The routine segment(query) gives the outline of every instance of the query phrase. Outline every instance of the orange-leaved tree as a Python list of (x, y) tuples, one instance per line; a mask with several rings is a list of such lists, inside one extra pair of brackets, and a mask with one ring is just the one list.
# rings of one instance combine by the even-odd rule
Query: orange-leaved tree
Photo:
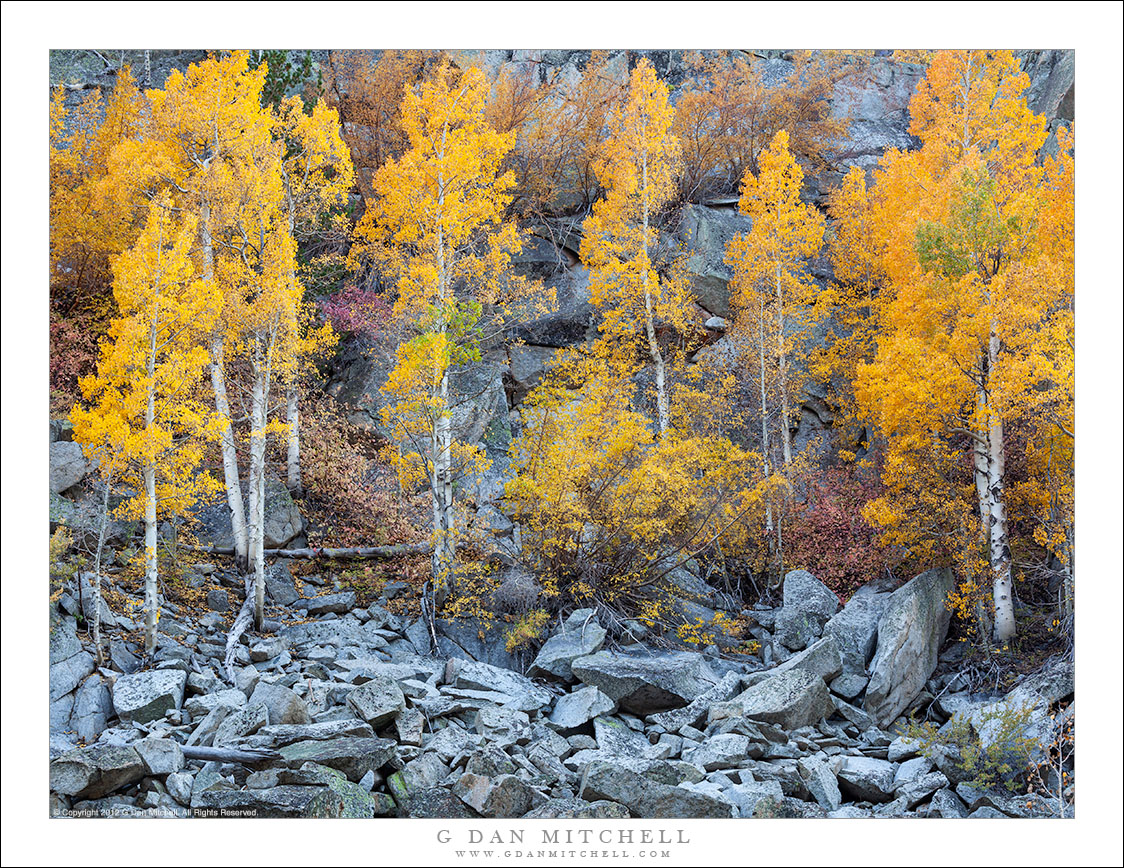
[(194, 216), (176, 216), (169, 197), (161, 196), (150, 204), (147, 223), (135, 245), (114, 260), (114, 293), (118, 311), (102, 349), (97, 374), (81, 381), (88, 407), (76, 406), (72, 413), (74, 436), (90, 459), (96, 459), (104, 478), (125, 484), (136, 493), (120, 507), (131, 517), (143, 518), (145, 533), (145, 650), (154, 651), (159, 611), (157, 541), (158, 517), (182, 514), (198, 497), (218, 490), (217, 482), (199, 469), (206, 439), (217, 433), (216, 419), (200, 399), (199, 390), (209, 360), (205, 344), (221, 307), (221, 297), (213, 283), (199, 280), (191, 256), (197, 238)]
[(494, 311), (528, 287), (510, 273), (511, 256), (522, 247), (516, 225), (503, 219), (514, 177), (500, 173), (501, 162), (514, 144), (515, 133), (500, 134), (490, 127), (484, 115), (488, 84), (482, 72), (473, 66), (461, 72), (441, 64), (417, 90), (408, 90), (402, 105), (402, 123), (411, 147), (398, 159), (388, 160), (375, 175), (373, 196), (355, 234), (398, 288), (394, 316), (414, 333), (399, 347), (397, 363), (384, 388), (388, 401), (383, 415), (402, 447), (400, 470), (423, 470), (431, 492), (434, 532), (432, 567), (434, 599), (443, 601), (451, 587), (455, 553), (454, 477), (464, 461), (477, 466), (480, 457), (456, 442), (449, 374), (454, 367), (479, 358), (485, 306)]
[[(1025, 94), (1030, 82), (1009, 51), (950, 51), (937, 53), (911, 104), (911, 132), (923, 142), (919, 152), (887, 154), (876, 176), (877, 218), (887, 287), (875, 361), (860, 368), (858, 399), (886, 442), (885, 479), (892, 493), (873, 502), (866, 513), (903, 544), (926, 544), (938, 536), (952, 537), (962, 552), (981, 551), (981, 565), (965, 557), (964, 578), (971, 584), (981, 572), (990, 576), (994, 639), (1004, 642), (1016, 635), (1011, 506), (1026, 503), (1027, 493), (1017, 491), (1008, 471), (1009, 436), (1017, 428), (1033, 441), (1042, 424), (1034, 415), (1045, 385), (1052, 383), (1058, 430), (1066, 430), (1069, 378), (1064, 352), (1047, 350), (1066, 342), (1066, 311), (1072, 309), (1071, 261), (1038, 228), (1050, 214), (1051, 197), (1066, 199), (1064, 176), (1049, 184), (1039, 154), (1046, 137), (1045, 120), (1028, 109)], [(914, 482), (934, 468), (936, 456), (947, 465), (958, 452), (967, 454), (975, 482), (957, 486), (945, 471), (945, 485), (933, 491), (918, 490)], [(947, 516), (949, 503), (963, 503), (963, 513), (973, 502), (977, 517), (974, 528), (962, 521), (931, 526), (935, 505)]]

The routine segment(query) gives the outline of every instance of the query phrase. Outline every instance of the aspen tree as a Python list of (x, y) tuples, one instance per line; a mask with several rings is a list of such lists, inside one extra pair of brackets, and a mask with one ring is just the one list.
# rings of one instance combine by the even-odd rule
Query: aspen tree
[(455, 444), (449, 378), (451, 368), (479, 358), (480, 319), (485, 306), (500, 303), (505, 291), (519, 284), (509, 276), (511, 256), (522, 247), (515, 224), (502, 220), (514, 179), (510, 173), (500, 174), (501, 162), (514, 145), (515, 133), (500, 134), (489, 126), (484, 115), (488, 86), (483, 74), (473, 66), (459, 73), (442, 64), (416, 91), (408, 90), (402, 105), (402, 123), (411, 147), (399, 159), (388, 160), (374, 176), (374, 196), (356, 232), (398, 287), (394, 316), (413, 330), (414, 336), (399, 347), (397, 364), (383, 389), (389, 400), (383, 416), (397, 431), (404, 459), (424, 466), (432, 498), (434, 537), (432, 568), (435, 597), (440, 604), (449, 591), (455, 550), (454, 480), (458, 458), (465, 453)]
[(627, 97), (613, 115), (609, 134), (595, 168), (605, 194), (584, 223), (580, 257), (590, 270), (591, 302), (602, 311), (602, 339), (614, 343), (635, 341), (639, 336), (654, 370), (658, 431), (662, 436), (670, 426), (667, 362), (659, 341), (656, 323), (685, 331), (691, 298), (684, 279), (672, 271), (661, 276), (656, 266), (657, 231), (655, 220), (658, 210), (675, 195), (677, 173), (680, 162), (678, 141), (670, 132), (673, 114), (668, 102), (668, 90), (646, 58), (641, 60), (632, 74)]
[(119, 313), (103, 346), (97, 375), (81, 382), (90, 409), (76, 407), (73, 412), (74, 436), (91, 458), (97, 458), (107, 479), (117, 478), (137, 492), (124, 506), (128, 514), (143, 518), (145, 533), (145, 651), (154, 652), (160, 605), (158, 590), (157, 523), (159, 515), (176, 515), (216, 487), (209, 474), (199, 472), (204, 440), (214, 429), (214, 418), (194, 394), (208, 362), (205, 342), (222, 302), (212, 284), (196, 280), (191, 254), (197, 232), (193, 217), (174, 218), (169, 197), (163, 197), (151, 203), (147, 223), (135, 245), (114, 261), (114, 293)]

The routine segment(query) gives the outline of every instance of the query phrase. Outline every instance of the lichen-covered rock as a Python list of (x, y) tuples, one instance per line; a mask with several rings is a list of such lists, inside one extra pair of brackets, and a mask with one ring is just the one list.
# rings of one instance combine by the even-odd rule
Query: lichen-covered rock
[(390, 739), (346, 737), (323, 741), (312, 740), (294, 743), (281, 748), (280, 753), (290, 768), (299, 768), (304, 762), (313, 762), (341, 771), (351, 782), (357, 782), (369, 771), (377, 771), (397, 755), (397, 744)]
[(264, 705), (268, 713), (268, 721), (269, 725), (290, 724), (309, 724), (311, 720), (306, 702), (292, 690), (279, 684), (260, 681), (249, 698), (248, 706)]
[(822, 678), (801, 670), (793, 670), (772, 677), (746, 690), (733, 700), (740, 704), (746, 717), (776, 725), (787, 731), (817, 723), (832, 713), (834, 709), (828, 690)]
[(70, 441), (58, 441), (50, 444), (50, 465), (49, 474), (50, 492), (61, 493), (75, 486), (85, 478), (89, 469), (80, 445)]
[(871, 677), (865, 697), (865, 709), (883, 729), (890, 725), (918, 696), (936, 667), (939, 648), (947, 633), (951, 614), (946, 605), (947, 596), (953, 589), (954, 579), (950, 569), (933, 569), (917, 576), (893, 593), (879, 622), (877, 648), (870, 669)]
[(783, 607), (777, 615), (775, 625), (775, 639), (789, 650), (802, 650), (822, 635), (823, 627), (839, 608), (839, 600), (835, 593), (806, 570), (793, 570), (785, 576), (783, 588)]
[(405, 710), (405, 698), (397, 682), (385, 676), (376, 676), (351, 692), (347, 699), (347, 704), (357, 716), (367, 722), (373, 728), (378, 729), (391, 721)]
[(118, 717), (124, 721), (145, 723), (162, 718), (168, 710), (181, 708), (188, 673), (177, 669), (147, 670), (118, 677), (113, 688), (113, 705)]
[(708, 794), (653, 780), (622, 765), (601, 761), (589, 763), (584, 772), (579, 789), (579, 796), (587, 801), (608, 800), (626, 806), (633, 817), (652, 819), (685, 819), (728, 818), (733, 816), (733, 805)]
[(579, 728), (601, 715), (611, 714), (618, 708), (616, 703), (596, 687), (586, 686), (561, 697), (557, 700), (549, 718), (550, 724), (563, 732), (569, 732)]
[(141, 780), (145, 774), (144, 763), (135, 749), (128, 746), (99, 744), (59, 757), (50, 763), (50, 790), (64, 795), (95, 800)]
[(675, 652), (640, 654), (627, 654), (602, 651), (573, 661), (572, 672), (583, 683), (597, 687), (626, 711), (642, 715), (685, 706), (719, 681), (717, 677), (701, 655), (689, 652)]

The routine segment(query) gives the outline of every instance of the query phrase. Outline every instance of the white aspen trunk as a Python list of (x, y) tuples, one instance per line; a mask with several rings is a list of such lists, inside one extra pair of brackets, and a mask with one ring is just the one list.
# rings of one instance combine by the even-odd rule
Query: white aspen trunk
[(642, 178), (641, 185), (642, 207), (642, 262), (644, 270), (642, 280), (645, 308), (645, 326), (650, 356), (655, 368), (655, 380), (657, 396), (657, 410), (658, 432), (661, 437), (669, 428), (669, 412), (665, 378), (665, 365), (659, 347), (655, 331), (653, 306), (649, 278), (648, 241), (649, 225), (649, 207), (647, 154), (645, 149), (642, 153)]
[[(769, 456), (768, 417), (765, 348), (765, 331), (764, 326), (765, 310), (763, 298), (759, 298), (759, 339), (758, 343), (759, 353), (759, 376), (761, 411), (761, 432), (763, 473), (766, 481), (771, 474), (771, 466)], [(771, 503), (766, 493), (766, 528), (770, 546), (772, 546), (773, 520)]]
[[(224, 340), (219, 326), (212, 338), (210, 371), (216, 409), (221, 421), (221, 450), (225, 485), (228, 505), (231, 512), (232, 530), (236, 561), (241, 569), (246, 570), (248, 550), (245, 517), (235, 443), (231, 423), (230, 407), (226, 388), (224, 366)], [(211, 281), (214, 273), (213, 242), (210, 222), (211, 212), (209, 204), (205, 201), (200, 204), (200, 228), (203, 259), (202, 278)]]
[[(447, 368), (440, 373), (432, 440), (433, 458), (433, 476), (431, 482), (434, 517), (434, 546), (432, 563), (435, 609), (441, 606), (451, 590), (454, 555), (453, 535), (455, 524), (453, 504), (452, 455), (452, 428), (449, 407), (449, 378)], [(444, 173), (442, 168), (438, 173), (436, 244), (437, 266), (437, 290), (439, 306), (445, 302), (448, 294), (448, 280), (446, 254), (442, 221), (444, 217)], [(447, 123), (442, 132), (440, 159), (444, 159), (448, 130)], [(448, 327), (443, 314), (436, 327), (443, 335)], [(436, 362), (443, 365), (444, 361), (440, 359)]]
[(94, 572), (92, 586), (93, 606), (92, 631), (97, 665), (101, 667), (105, 663), (101, 640), (101, 619), (100, 615), (101, 599), (101, 577), (102, 555), (104, 548), (108, 522), (108, 503), (112, 477), (107, 477), (104, 481), (104, 486), (100, 519), (99, 534), (95, 557)]
[[(989, 434), (985, 426), (981, 426), (982, 430), (978, 431), (979, 439), (973, 439), (974, 478), (979, 506), (980, 528), (980, 552), (986, 556), (990, 546), (989, 470), (990, 461), (986, 444)], [(984, 642), (993, 632), (992, 619), (985, 598), (981, 597), (974, 607), (979, 639)], [(977, 400), (981, 413), (987, 405), (987, 395), (986, 390), (982, 384), (977, 388)], [(982, 375), (989, 369), (988, 361), (984, 357)]]
[(286, 420), (288, 425), (287, 438), (287, 486), (291, 494), (296, 497), (300, 496), (303, 490), (301, 477), (300, 458), (300, 425), (298, 391), (297, 387), (294, 383), (288, 390)]
[(231, 422), (231, 417), (223, 367), (224, 341), (221, 334), (216, 333), (212, 340), (210, 369), (216, 409), (221, 419), (221, 450), (225, 485), (232, 522), (232, 531), (236, 560), (242, 570), (248, 569), (248, 540), (245, 513), (238, 466), (237, 454)]
[(145, 652), (150, 655), (155, 651), (159, 610), (157, 548), (156, 494), (155, 467), (150, 463), (145, 466), (143, 473), (145, 492), (145, 595), (146, 624), (145, 629)]
[[(148, 349), (146, 363), (145, 453), (142, 469), (142, 476), (145, 489), (145, 607), (146, 615), (145, 638), (145, 652), (150, 655), (155, 651), (157, 642), (157, 627), (159, 616), (157, 542), (156, 477), (156, 458), (152, 450), (152, 436), (155, 423), (155, 407), (156, 387), (155, 376), (160, 303), (159, 298), (160, 285), (158, 276), (153, 296)], [(158, 251), (163, 249), (162, 231), (158, 241)]]
[(438, 605), (442, 604), (450, 589), (451, 582), (450, 575), (454, 553), (454, 504), (451, 460), (452, 442), (452, 426), (448, 408), (448, 372), (441, 379), (439, 392), (440, 406), (434, 427), (433, 446), (434, 450), (432, 487), (433, 491), (434, 521), (435, 536), (433, 558), (434, 582)]
[(792, 450), (791, 433), (789, 427), (789, 404), (787, 388), (787, 360), (785, 348), (785, 328), (784, 305), (780, 263), (776, 264), (776, 281), (777, 321), (778, 325), (777, 342), (779, 366), (779, 386), (781, 405), (781, 421), (780, 428), (782, 440), (783, 460), (786, 467), (792, 463)]
[[(1013, 583), (1007, 519), (1005, 507), (1005, 453), (1003, 423), (992, 403), (989, 407), (989, 436), (988, 441), (989, 475), (990, 562), (993, 580), (993, 596), (995, 612), (994, 636), (997, 641), (1006, 642), (1016, 635), (1016, 625), (1013, 602)], [(999, 340), (993, 329), (989, 342), (989, 385), (994, 391), (999, 349)]]
[(250, 529), (249, 552), (254, 575), (254, 620), (256, 628), (260, 630), (264, 619), (264, 596), (265, 592), (264, 571), (265, 458), (267, 414), (266, 366), (262, 357), (260, 338), (256, 338), (253, 357), (253, 378), (251, 416), (249, 498), (250, 504)]

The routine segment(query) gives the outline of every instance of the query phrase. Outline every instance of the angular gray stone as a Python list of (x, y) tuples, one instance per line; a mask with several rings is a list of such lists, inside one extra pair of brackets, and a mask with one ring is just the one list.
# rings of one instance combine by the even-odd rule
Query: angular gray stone
[(91, 799), (96, 799), (137, 782), (145, 776), (145, 767), (136, 750), (128, 746), (98, 744), (53, 760), (50, 766), (50, 787), (52, 791), (65, 795)]
[(589, 763), (584, 772), (579, 789), (579, 796), (587, 801), (606, 800), (625, 805), (634, 818), (661, 819), (728, 818), (734, 815), (733, 805), (708, 794), (653, 780), (621, 765), (603, 761)]
[(305, 609), (310, 616), (317, 616), (325, 614), (345, 614), (355, 608), (357, 603), (357, 597), (354, 591), (341, 592), (313, 597), (301, 602), (297, 607)]
[(858, 801), (866, 801), (879, 803), (892, 801), (895, 795), (895, 766), (888, 761), (875, 758), (859, 756), (846, 756), (837, 776), (840, 789)]
[(728, 733), (712, 736), (698, 747), (684, 753), (683, 757), (684, 761), (700, 766), (709, 772), (719, 769), (736, 767), (740, 762), (748, 758), (750, 740), (746, 736)]
[(341, 818), (345, 816), (345, 798), (327, 786), (279, 786), (268, 789), (215, 789), (204, 791), (192, 799), (192, 808), (194, 817), (243, 819), (250, 818)]
[(268, 713), (268, 721), (269, 725), (290, 724), (309, 724), (311, 720), (306, 702), (292, 690), (279, 684), (259, 681), (248, 701), (248, 706), (264, 705)]
[(246, 695), (240, 690), (233, 688), (225, 688), (212, 693), (202, 694), (189, 697), (183, 704), (183, 709), (195, 718), (203, 717), (214, 708), (221, 705), (231, 710), (235, 710), (244, 706), (247, 700)]
[(519, 706), (525, 710), (549, 706), (553, 700), (552, 693), (536, 685), (528, 678), (512, 671), (475, 661), (453, 660), (454, 674), (452, 681), (453, 686), (460, 688), (500, 692), (519, 701)]
[(572, 680), (573, 676), (571, 666), (574, 660), (597, 652), (603, 644), (607, 632), (592, 618), (588, 623), (578, 625), (576, 629), (566, 629), (549, 638), (540, 650), (529, 671), (533, 675), (549, 675), (565, 680)]
[(193, 782), (193, 776), (184, 772), (179, 772), (168, 775), (165, 781), (165, 786), (168, 792), (177, 803), (184, 806), (190, 805)]
[(753, 816), (757, 803), (763, 799), (770, 799), (781, 800), (784, 796), (781, 786), (777, 781), (757, 781), (746, 784), (737, 784), (723, 790), (724, 795), (735, 804), (741, 817), (748, 818)]
[(76, 634), (76, 621), (72, 618), (63, 616), (54, 605), (50, 607), (49, 614), (49, 663), (53, 665), (66, 660), (82, 652), (82, 645)]
[[(889, 593), (858, 593), (849, 600), (842, 610), (832, 616), (823, 629), (823, 636), (834, 638), (840, 651), (844, 672), (851, 674), (864, 674), (876, 647), (879, 621), (889, 601)], [(854, 696), (845, 696), (849, 699)]]
[(397, 744), (390, 739), (348, 737), (322, 741), (302, 741), (282, 747), (280, 753), (290, 768), (299, 768), (304, 762), (313, 762), (341, 771), (351, 782), (357, 782), (369, 771), (377, 771), (397, 756)]
[(715, 685), (719, 680), (702, 655), (689, 652), (670, 652), (640, 656), (603, 651), (577, 659), (572, 662), (572, 673), (583, 683), (597, 687), (618, 704), (623, 710), (642, 715), (685, 706)]
[(743, 687), (743, 676), (732, 671), (724, 674), (719, 682), (697, 697), (684, 707), (650, 715), (646, 718), (649, 724), (661, 726), (669, 732), (678, 732), (683, 726), (695, 726), (706, 717), (711, 705), (732, 699)]
[(504, 775), (494, 778), (469, 773), (460, 776), (452, 791), (455, 795), (481, 815), (490, 818), (520, 818), (531, 809), (532, 793), (528, 785), (515, 775)]
[(949, 779), (942, 773), (937, 771), (927, 773), (898, 786), (895, 793), (896, 797), (905, 800), (908, 809), (912, 810), (937, 791), (949, 787)]
[(830, 696), (822, 678), (800, 670), (795, 670), (777, 675), (745, 691), (733, 700), (741, 705), (745, 716), (751, 719), (773, 724), (785, 730), (791, 730), (816, 723), (831, 714), (834, 709)]
[(947, 633), (951, 614), (945, 603), (954, 586), (952, 570), (943, 567), (922, 573), (891, 594), (886, 608), (879, 622), (877, 648), (870, 666), (871, 678), (865, 697), (865, 709), (883, 729), (894, 721), (918, 696), (936, 667), (939, 648)]
[(50, 462), (49, 475), (50, 491), (60, 493), (76, 485), (84, 479), (88, 472), (88, 466), (80, 445), (70, 441), (58, 441), (50, 444)]
[(508, 744), (514, 742), (525, 743), (529, 741), (530, 721), (526, 713), (518, 710), (490, 705), (485, 705), (477, 711), (474, 722), (475, 731), (487, 741)]
[(216, 747), (227, 747), (238, 743), (242, 738), (257, 732), (269, 723), (268, 711), (263, 703), (248, 703), (245, 707), (231, 712), (219, 723), (213, 735), (212, 744)]
[(783, 607), (776, 617), (774, 634), (778, 643), (791, 650), (802, 650), (822, 635), (823, 627), (839, 608), (839, 600), (835, 593), (806, 570), (794, 570), (785, 575), (783, 591)]
[(930, 818), (961, 819), (968, 817), (968, 813), (963, 804), (951, 789), (945, 788), (934, 792), (925, 815)]
[(113, 688), (113, 706), (120, 720), (144, 723), (163, 718), (167, 711), (181, 708), (187, 676), (187, 672), (177, 669), (147, 670), (118, 677)]
[(842, 673), (842, 661), (835, 637), (824, 637), (768, 672), (756, 673), (747, 677), (746, 682), (750, 686), (785, 672), (800, 670), (820, 677), (826, 682), (830, 682)]
[(595, 686), (585, 686), (571, 693), (558, 698), (549, 718), (551, 725), (564, 732), (575, 730), (585, 725), (598, 716), (612, 714), (617, 710), (617, 704)]
[(49, 698), (54, 701), (71, 692), (80, 684), (94, 671), (95, 663), (94, 657), (87, 652), (83, 651), (51, 665), (49, 671)]
[(817, 803), (826, 811), (834, 811), (840, 807), (842, 799), (836, 775), (830, 766), (822, 760), (814, 758), (798, 760), (798, 766), (801, 777), (809, 791)]
[(109, 720), (113, 715), (113, 706), (108, 687), (100, 675), (94, 674), (85, 679), (75, 694), (75, 699), (70, 718), (70, 728), (81, 738), (88, 743), (94, 742), (106, 728)]
[(405, 698), (397, 682), (385, 676), (377, 676), (351, 692), (347, 699), (347, 704), (357, 716), (377, 729), (387, 724), (405, 710)]
[(865, 689), (869, 681), (868, 677), (856, 673), (851, 674), (845, 673), (833, 679), (829, 684), (829, 688), (832, 693), (846, 700), (855, 700)]
[(524, 819), (535, 819), (544, 820), (548, 819), (567, 820), (598, 819), (629, 819), (630, 815), (626, 807), (617, 803), (605, 800), (590, 802), (577, 798), (560, 798), (550, 800), (524, 815)]
[(179, 743), (167, 738), (149, 737), (132, 744), (144, 765), (147, 775), (167, 775), (181, 771), (184, 767), (185, 761), (184, 755)]

